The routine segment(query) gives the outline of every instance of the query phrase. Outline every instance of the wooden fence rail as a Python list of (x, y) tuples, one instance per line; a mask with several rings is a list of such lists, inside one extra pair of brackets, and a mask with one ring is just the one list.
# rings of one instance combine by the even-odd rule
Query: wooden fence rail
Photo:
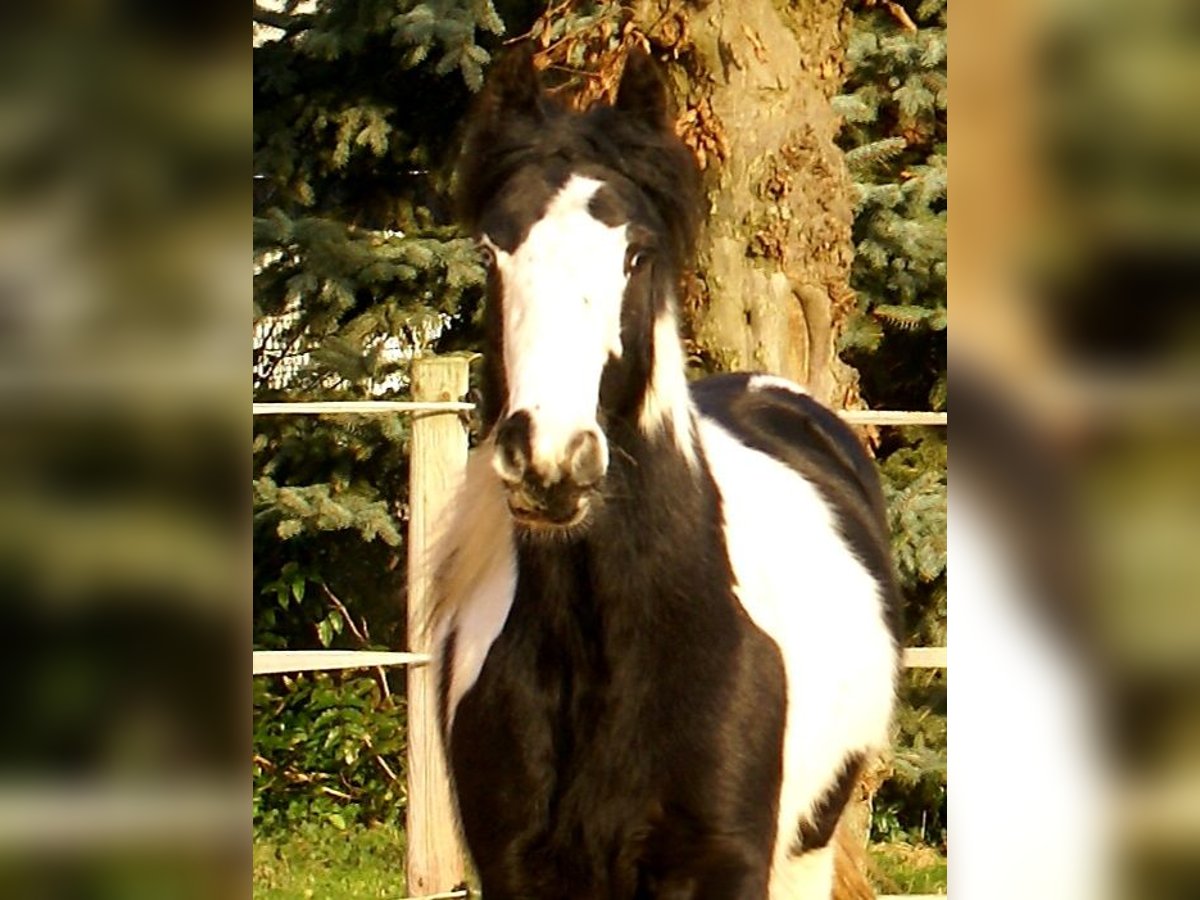
[[(339, 401), (254, 403), (252, 409), (253, 415), (381, 415), (397, 413), (430, 412), (458, 412), (474, 410), (475, 404), (463, 401), (448, 400), (431, 402), (411, 401)], [(837, 413), (847, 424), (869, 426), (947, 426), (948, 413), (934, 411), (859, 410), (841, 410)]]
[[(430, 658), (423, 629), (416, 624), (425, 620), (430, 595), (426, 559), (436, 520), (451, 499), (469, 450), (466, 424), (459, 414), (476, 408), (462, 399), (468, 388), (468, 361), (467, 357), (416, 358), (412, 365), (412, 401), (340, 401), (253, 403), (253, 415), (412, 415), (408, 583), (409, 652), (341, 651), (254, 651), (252, 672), (256, 675), (407, 665), (408, 701), (407, 772), (408, 776), (407, 853), (408, 891), (430, 899), (468, 897), (465, 891), (449, 889), (464, 882), (464, 855), (459, 840), (439, 738), (431, 677), (425, 666)], [(868, 426), (946, 426), (946, 412), (849, 410), (838, 413), (850, 424)], [(911, 668), (946, 668), (945, 648), (906, 648), (905, 665)]]
[(273, 674), (342, 670), (409, 665), (418, 666), (427, 664), (430, 659), (429, 654), (404, 652), (324, 650), (289, 650), (285, 651), (254, 651), (252, 669), (254, 676)]
[[(402, 666), (424, 666), (431, 660), (430, 655), (425, 653), (369, 651), (329, 650), (290, 650), (286, 651), (253, 651), (253, 675), (260, 675)], [(912, 669), (948, 669), (946, 647), (910, 647), (903, 650), (903, 666)]]
[(336, 415), (350, 414), (357, 415), (379, 415), (391, 413), (472, 411), (476, 405), (465, 401), (443, 400), (426, 402), (416, 401), (331, 401), (309, 402), (273, 402), (253, 403), (252, 408), (253, 415), (313, 414)]

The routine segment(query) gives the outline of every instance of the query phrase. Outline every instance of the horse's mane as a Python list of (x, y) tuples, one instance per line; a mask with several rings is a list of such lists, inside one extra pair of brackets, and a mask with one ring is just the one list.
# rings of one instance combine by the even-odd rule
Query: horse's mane
[(428, 617), (423, 626), (428, 634), (447, 621), (481, 583), (513, 554), (515, 537), (502, 484), (490, 465), (495, 445), (489, 439), (471, 451), (462, 480), (438, 524), (430, 559), (429, 575), (432, 593)]
[[(474, 231), (483, 211), (512, 177), (527, 167), (561, 167), (598, 166), (628, 178), (646, 197), (661, 217), (673, 260), (680, 268), (689, 264), (700, 220), (701, 196), (698, 168), (690, 151), (672, 131), (666, 112), (629, 110), (598, 103), (583, 113), (571, 111), (543, 91), (526, 50), (511, 51), (494, 65), (487, 84), (469, 118), (459, 172), (457, 196), (460, 220)], [(626, 67), (633, 65), (647, 90), (666, 92), (656, 68), (648, 57), (631, 55)]]

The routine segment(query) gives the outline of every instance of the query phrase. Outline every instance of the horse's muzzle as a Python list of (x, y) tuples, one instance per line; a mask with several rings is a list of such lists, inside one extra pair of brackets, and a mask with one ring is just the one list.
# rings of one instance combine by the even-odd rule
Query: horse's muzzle
[(509, 508), (515, 520), (532, 527), (571, 527), (585, 520), (598, 486), (607, 468), (607, 447), (603, 436), (596, 427), (580, 429), (567, 440), (561, 453), (552, 456), (544, 451), (539, 458), (534, 449), (533, 434), (534, 424), (528, 412), (521, 410), (508, 417), (496, 430), (493, 466), (507, 488)]

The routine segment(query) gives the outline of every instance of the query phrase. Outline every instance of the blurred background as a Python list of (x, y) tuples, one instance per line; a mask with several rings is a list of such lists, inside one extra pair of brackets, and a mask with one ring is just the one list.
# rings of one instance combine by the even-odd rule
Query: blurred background
[(0, 659), (9, 696), (0, 730), (0, 895), (11, 897), (233, 897), (247, 892), (250, 831), (246, 752), (250, 731), (247, 462), (249, 389), (245, 377), (249, 294), (250, 45), (243, 11), (215, 4), (55, 3), (4, 6), (0, 16), (0, 535)]
[(1037, 896), (1185, 897), (1200, 891), (1200, 403), (1200, 39), (1200, 6), (1175, 0), (1074, 2), (1055, 0), (957, 8), (952, 18), (951, 217), (951, 325), (950, 656), (955, 670), (950, 702), (951, 893), (995, 898), (1042, 884)]
[[(951, 351), (949, 396), (954, 399), (950, 503), (949, 648), (955, 673), (949, 701), (950, 893), (974, 897), (1195, 897), (1200, 886), (1200, 267), (1200, 9), (1188, 0), (1016, 0), (1000, 4), (960, 4), (951, 16)], [(24, 897), (228, 897), (250, 894), (250, 511), (246, 496), (251, 389), (246, 370), (250, 302), (251, 42), (242, 9), (123, 3), (45, 3), (33, 11), (5, 8), (0, 36), (0, 448), (0, 637), (12, 700), (0, 736), (0, 895)], [(919, 20), (920, 2), (860, 4), (904, 9)]]

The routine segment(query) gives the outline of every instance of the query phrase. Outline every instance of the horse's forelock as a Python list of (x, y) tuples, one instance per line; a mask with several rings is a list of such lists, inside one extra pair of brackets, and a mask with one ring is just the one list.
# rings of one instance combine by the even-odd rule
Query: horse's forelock
[[(637, 61), (623, 100), (616, 105), (598, 105), (581, 114), (569, 112), (542, 91), (535, 72), (509, 54), (496, 64), (469, 122), (459, 173), (458, 200), (460, 218), (469, 229), (477, 230), (480, 217), (508, 181), (524, 167), (544, 167), (553, 163), (606, 168), (632, 181), (662, 218), (672, 257), (681, 268), (689, 265), (701, 218), (701, 184), (694, 156), (672, 130), (665, 110), (646, 99), (649, 78), (659, 78), (648, 59)], [(657, 85), (665, 102), (665, 88)]]
[(659, 215), (666, 230), (673, 258), (681, 268), (690, 264), (701, 219), (702, 200), (699, 172), (692, 154), (667, 125), (652, 127), (643, 119), (633, 118), (611, 107), (600, 107), (588, 113), (595, 118), (595, 125), (612, 149), (612, 158), (607, 165), (631, 181), (641, 192)]

